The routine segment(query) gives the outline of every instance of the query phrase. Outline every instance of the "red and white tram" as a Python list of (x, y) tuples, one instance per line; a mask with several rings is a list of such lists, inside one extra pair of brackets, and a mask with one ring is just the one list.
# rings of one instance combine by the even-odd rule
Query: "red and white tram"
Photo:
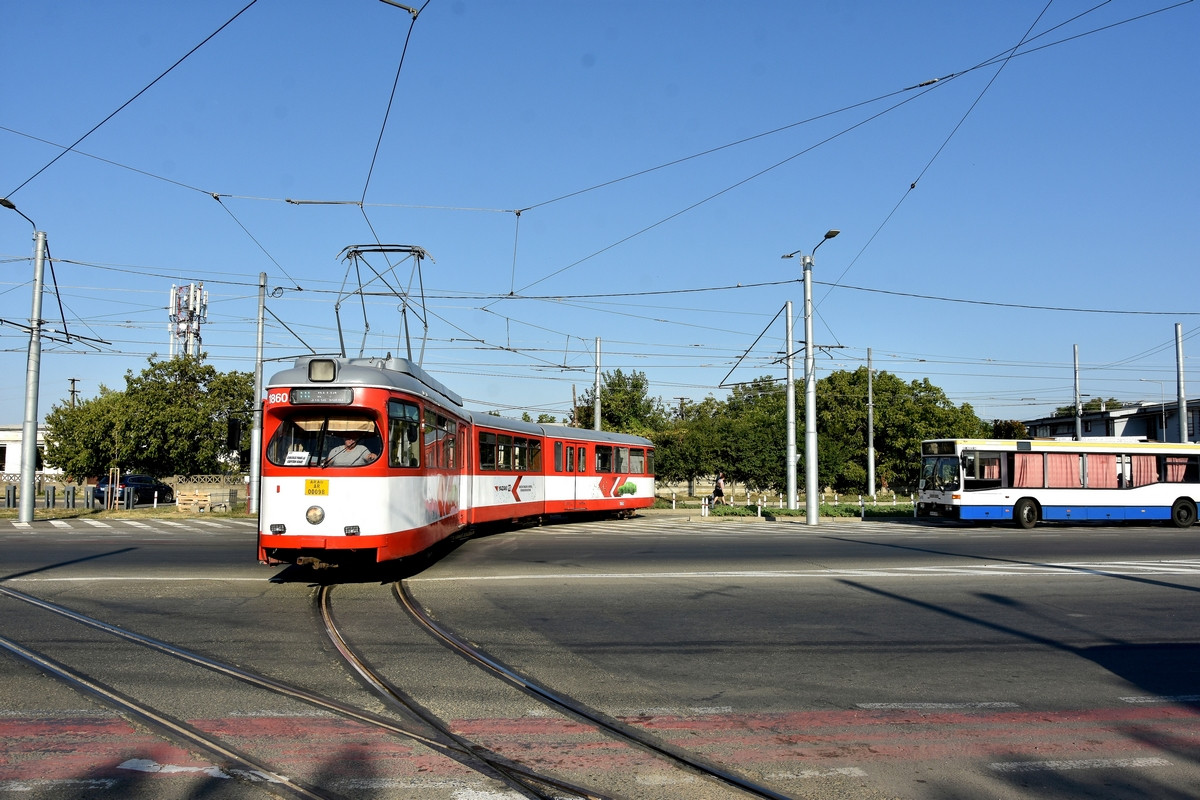
[(418, 553), (457, 531), (482, 523), (535, 519), (547, 514), (605, 511), (625, 515), (654, 502), (653, 443), (648, 439), (624, 434), (531, 423), (467, 411), (461, 398), (405, 358), (350, 359), (309, 356), (273, 376), (266, 387), (258, 541), (259, 560), (268, 563), (334, 563), (352, 560), (382, 562)]

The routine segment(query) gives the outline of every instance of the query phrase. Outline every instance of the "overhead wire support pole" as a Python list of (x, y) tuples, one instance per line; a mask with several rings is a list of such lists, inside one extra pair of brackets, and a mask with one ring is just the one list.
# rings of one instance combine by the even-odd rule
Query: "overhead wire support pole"
[(34, 287), (30, 325), (30, 339), (28, 351), (24, 415), (22, 439), (20, 489), (18, 521), (25, 523), (32, 522), (34, 517), (37, 457), (38, 403), (41, 347), (40, 343), (43, 277), (46, 246), (46, 233), (36, 229), (34, 233), (35, 247)]
[[(813, 249), (812, 255), (801, 256), (804, 286), (805, 362), (805, 458), (806, 524), (813, 527), (819, 524), (818, 466), (816, 420), (815, 361), (815, 350), (812, 327), (812, 269), (816, 250), (826, 241), (837, 236), (841, 230), (831, 228)], [(781, 258), (792, 258), (801, 251), (795, 251)]]
[(786, 315), (785, 334), (786, 384), (786, 473), (787, 509), (794, 511), (797, 507), (797, 459), (795, 402), (793, 336), (793, 324), (792, 303), (789, 299), (785, 304)]
[(262, 430), (264, 318), (267, 276), (266, 272), (260, 272), (259, 281), (256, 352), (254, 378), (253, 414), (252, 421), (250, 451), (250, 470), (248, 492), (248, 512), (257, 513), (260, 507), (261, 457)]

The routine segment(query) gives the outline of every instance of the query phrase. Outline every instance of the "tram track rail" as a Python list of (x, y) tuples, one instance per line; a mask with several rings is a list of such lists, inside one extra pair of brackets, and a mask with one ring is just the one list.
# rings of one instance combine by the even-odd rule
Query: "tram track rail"
[[(406, 724), (275, 679), (118, 626), (46, 600), (0, 585), (0, 596), (19, 601), (78, 624), (268, 692), (308, 704), (331, 715), (375, 729), (425, 747), (538, 800), (570, 796), (594, 800), (611, 799), (538, 774), (462, 740), (445, 738), (440, 729), (419, 718)], [(313, 800), (336, 800), (344, 796), (291, 779), (271, 767), (204, 732), (10, 638), (0, 635), (0, 649), (113, 708), (138, 720), (167, 739), (191, 746), (230, 765), (228, 776), (251, 783), (275, 795)], [(328, 591), (318, 593), (327, 597)]]
[[(333, 617), (331, 584), (317, 588), (313, 604), (328, 639), (349, 671), (403, 721), (381, 715), (105, 621), (0, 584), (0, 596), (16, 600), (88, 628), (250, 686), (300, 702), (331, 715), (419, 745), (537, 800), (576, 798), (583, 800), (621, 800), (621, 791), (602, 791), (522, 763), (454, 732), (451, 727), (383, 677), (354, 648)], [(420, 628), (457, 655), (555, 711), (577, 721), (624, 746), (632, 747), (692, 776), (719, 783), (741, 795), (778, 800), (787, 797), (693, 756), (555, 691), (514, 670), (436, 622), (399, 581), (390, 587), (394, 599)], [(258, 789), (281, 796), (320, 800), (335, 800), (343, 795), (284, 776), (282, 771), (197, 728), (13, 639), (0, 635), (0, 648), (123, 714), (136, 719), (166, 739), (184, 744), (226, 764), (229, 776), (255, 785)]]
[(502, 662), (435, 621), (422, 605), (415, 599), (402, 580), (392, 584), (393, 595), (402, 608), (431, 635), (445, 646), (481, 669), (508, 683), (552, 709), (582, 722), (600, 732), (627, 745), (638, 748), (690, 774), (714, 781), (740, 792), (766, 800), (788, 800), (787, 796), (749, 780), (737, 774), (670, 745), (634, 727), (612, 718), (572, 698), (541, 684)]

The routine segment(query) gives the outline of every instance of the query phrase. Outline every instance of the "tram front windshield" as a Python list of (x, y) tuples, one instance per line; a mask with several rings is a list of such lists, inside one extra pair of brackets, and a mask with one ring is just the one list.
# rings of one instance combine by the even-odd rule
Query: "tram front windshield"
[(273, 466), (300, 467), (320, 466), (327, 462), (333, 450), (346, 444), (347, 439), (354, 439), (378, 458), (382, 450), (382, 441), (375, 420), (368, 415), (341, 411), (324, 412), (315, 410), (293, 412), (283, 419), (267, 445), (266, 458)]

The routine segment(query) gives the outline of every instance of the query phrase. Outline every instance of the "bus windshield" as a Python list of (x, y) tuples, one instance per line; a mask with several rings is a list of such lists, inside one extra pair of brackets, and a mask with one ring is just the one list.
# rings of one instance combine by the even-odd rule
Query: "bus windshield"
[(957, 490), (959, 486), (959, 460), (957, 456), (929, 456), (923, 458), (919, 488), (923, 490)]

